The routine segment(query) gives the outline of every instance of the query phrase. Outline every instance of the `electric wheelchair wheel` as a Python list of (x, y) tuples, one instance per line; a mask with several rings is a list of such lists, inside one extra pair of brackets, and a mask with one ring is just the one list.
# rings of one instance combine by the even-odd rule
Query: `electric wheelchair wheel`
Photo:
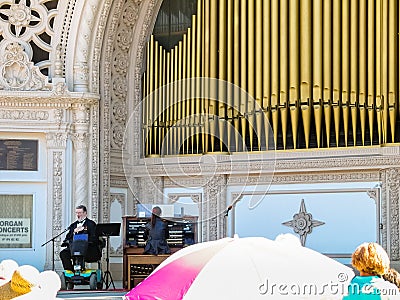
[(89, 285), (91, 290), (96, 290), (97, 286), (97, 280), (95, 272), (94, 274), (93, 272), (90, 276), (89, 281)]
[(67, 281), (66, 277), (64, 273), (61, 273), (60, 277), (61, 285), (61, 290), (70, 290), (74, 289), (74, 284), (71, 282), (67, 282)]

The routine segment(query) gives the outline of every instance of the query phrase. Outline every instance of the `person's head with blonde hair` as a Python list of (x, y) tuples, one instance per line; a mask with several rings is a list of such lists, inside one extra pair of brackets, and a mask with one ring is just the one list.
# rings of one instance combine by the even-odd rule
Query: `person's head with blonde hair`
[(379, 244), (370, 242), (372, 243), (364, 243), (357, 247), (352, 256), (352, 265), (359, 271), (361, 276), (376, 275), (382, 275), (386, 273), (390, 266), (390, 261), (388, 256), (386, 252)]

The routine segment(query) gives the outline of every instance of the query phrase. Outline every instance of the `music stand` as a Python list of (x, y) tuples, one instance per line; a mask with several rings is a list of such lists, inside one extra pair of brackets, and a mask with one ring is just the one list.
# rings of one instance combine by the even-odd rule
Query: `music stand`
[(115, 286), (112, 277), (111, 273), (109, 270), (109, 237), (112, 236), (119, 236), (120, 234), (120, 223), (99, 223), (96, 227), (96, 235), (99, 236), (104, 236), (106, 239), (106, 258), (107, 268), (103, 275), (102, 281), (105, 282), (105, 288), (106, 290), (110, 287), (111, 283), (115, 291)]

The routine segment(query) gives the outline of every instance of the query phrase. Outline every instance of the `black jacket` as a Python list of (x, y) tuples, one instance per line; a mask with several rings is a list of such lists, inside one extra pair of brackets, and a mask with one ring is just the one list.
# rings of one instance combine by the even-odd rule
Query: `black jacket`
[[(83, 224), (84, 230), (76, 234), (88, 234), (88, 246), (87, 253), (84, 259), (88, 262), (95, 262), (101, 258), (101, 246), (99, 242), (99, 238), (96, 234), (96, 223), (92, 220), (86, 218)], [(76, 221), (69, 226), (69, 230), (67, 234), (63, 244), (65, 243), (68, 245), (72, 243), (74, 234), (74, 230), (80, 222)]]
[[(89, 244), (97, 244), (98, 242), (98, 238), (96, 235), (96, 223), (92, 220), (86, 218), (84, 223), (83, 224), (84, 230), (77, 234), (85, 233), (88, 234), (88, 240)], [(80, 222), (77, 220), (69, 226), (69, 231), (66, 236), (66, 240), (67, 240), (72, 243), (74, 232), (74, 230)]]

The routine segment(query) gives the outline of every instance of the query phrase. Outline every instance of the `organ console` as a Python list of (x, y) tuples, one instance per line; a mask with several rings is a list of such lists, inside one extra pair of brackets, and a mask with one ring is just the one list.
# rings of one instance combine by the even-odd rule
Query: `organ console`
[[(143, 253), (146, 242), (145, 237), (145, 224), (149, 222), (151, 218), (139, 218), (131, 216), (125, 216), (123, 219), (123, 286), (127, 289), (131, 289), (149, 275), (162, 261), (166, 259), (169, 255), (144, 255)], [(169, 237), (167, 241), (172, 253), (197, 242), (197, 217), (185, 217), (183, 218), (176, 218), (167, 220), (169, 232)]]

